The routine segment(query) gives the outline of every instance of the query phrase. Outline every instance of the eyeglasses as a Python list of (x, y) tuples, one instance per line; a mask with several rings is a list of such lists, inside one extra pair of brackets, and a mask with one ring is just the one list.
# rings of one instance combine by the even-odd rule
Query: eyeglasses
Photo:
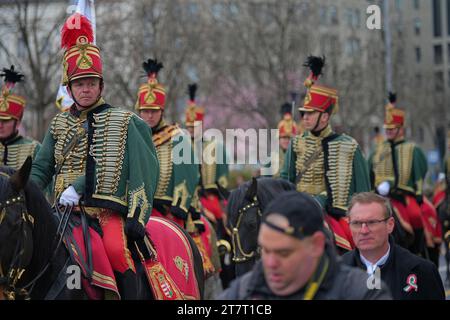
[(377, 225), (388, 220), (391, 217), (388, 217), (380, 220), (376, 220), (358, 221), (351, 221), (349, 222), (350, 228), (356, 231), (360, 230), (362, 227), (364, 223), (369, 230), (370, 230)]

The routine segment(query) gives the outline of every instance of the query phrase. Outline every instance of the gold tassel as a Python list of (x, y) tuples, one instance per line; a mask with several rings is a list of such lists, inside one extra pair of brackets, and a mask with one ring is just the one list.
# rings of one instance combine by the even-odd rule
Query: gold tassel
[(191, 213), (188, 213), (187, 219), (186, 222), (186, 231), (189, 233), (194, 233), (196, 230), (195, 225), (192, 219)]

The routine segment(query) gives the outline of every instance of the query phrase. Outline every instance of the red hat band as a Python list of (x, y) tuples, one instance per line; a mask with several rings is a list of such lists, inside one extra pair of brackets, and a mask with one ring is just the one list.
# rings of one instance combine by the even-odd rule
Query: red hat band
[(9, 69), (4, 67), (0, 76), (4, 78), (5, 82), (1, 90), (0, 99), (0, 120), (8, 120), (12, 119), (21, 120), (22, 118), (26, 102), (25, 98), (18, 95), (11, 93), (16, 83), (21, 82), (23, 79), (24, 75), (14, 70), (14, 65)]
[(189, 101), (189, 103), (186, 110), (186, 126), (194, 126), (195, 122), (198, 121), (203, 121), (204, 117), (204, 108), (197, 106), (194, 101)]
[(389, 129), (399, 128), (404, 126), (405, 117), (405, 113), (402, 109), (396, 108), (391, 104), (389, 104), (386, 108), (384, 124), (384, 128)]
[(22, 118), (25, 105), (26, 101), (23, 97), (13, 94), (5, 91), (7, 90), (2, 90), (2, 94), (0, 97), (0, 119), (5, 119), (3, 120), (12, 119), (21, 120)]
[(301, 111), (310, 112), (312, 111), (327, 112), (329, 108), (333, 106), (333, 113), (336, 113), (338, 108), (338, 91), (334, 89), (322, 86), (316, 85), (312, 85), (308, 90), (304, 102), (303, 107), (298, 108)]
[(138, 101), (136, 107), (137, 110), (151, 109), (156, 110), (160, 110), (158, 109), (164, 110), (165, 106), (165, 102), (166, 94), (165, 90), (163, 86), (157, 83), (157, 80), (156, 83), (149, 83), (141, 85), (138, 92)]
[(291, 137), (296, 135), (297, 133), (297, 126), (295, 122), (293, 120), (291, 114), (287, 113), (283, 116), (283, 118), (279, 123), (278, 125), (279, 135), (280, 138), (285, 137)]
[(99, 49), (95, 46), (90, 44), (86, 44), (82, 45), (76, 46), (65, 52), (64, 56), (63, 67), (64, 67), (63, 74), (63, 84), (66, 85), (70, 82), (77, 79), (89, 77), (95, 77), (102, 78), (102, 62)]

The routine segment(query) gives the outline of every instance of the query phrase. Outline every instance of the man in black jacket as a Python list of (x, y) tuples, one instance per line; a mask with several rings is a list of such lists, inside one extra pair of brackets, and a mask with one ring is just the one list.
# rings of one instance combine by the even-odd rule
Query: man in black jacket
[(310, 195), (293, 191), (281, 194), (269, 204), (263, 217), (258, 237), (258, 242), (261, 248), (261, 261), (256, 264), (252, 270), (236, 280), (217, 298), (222, 299), (244, 300), (249, 299), (274, 300), (308, 300), (349, 299), (354, 300), (371, 299), (392, 299), (385, 284), (381, 290), (369, 290), (367, 283), (367, 277), (361, 270), (343, 265), (338, 259), (332, 243), (324, 226), (323, 213), (319, 203)]
[(375, 285), (380, 278), (389, 288), (395, 300), (423, 300), (427, 299), (438, 300), (445, 300), (445, 293), (442, 281), (435, 265), (428, 261), (415, 255), (396, 244), (390, 235), (394, 228), (394, 220), (389, 200), (374, 193), (365, 192), (357, 194), (352, 198), (348, 213), (350, 228), (356, 248), (343, 256), (344, 263), (364, 269), (373, 281), (368, 281)]

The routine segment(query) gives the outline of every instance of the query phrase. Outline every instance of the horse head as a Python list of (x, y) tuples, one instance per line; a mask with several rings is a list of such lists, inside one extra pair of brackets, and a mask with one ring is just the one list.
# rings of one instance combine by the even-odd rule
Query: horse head
[(285, 191), (294, 190), (296, 186), (286, 180), (268, 178), (252, 178), (251, 181), (245, 183), (231, 192), (228, 203), (228, 227), (231, 231), (232, 235), (233, 259), (236, 264), (236, 277), (250, 270), (254, 263), (259, 257), (259, 250), (257, 240), (258, 233), (261, 221), (262, 213), (269, 202), (280, 193)]
[(34, 220), (27, 210), (25, 195), (25, 188), (30, 174), (32, 161), (29, 156), (20, 169), (15, 172), (11, 169), (6, 167), (2, 168), (0, 172), (0, 279), (0, 291), (3, 298), (10, 299), (14, 299), (16, 292), (16, 285), (32, 258), (33, 246), (32, 232)]

